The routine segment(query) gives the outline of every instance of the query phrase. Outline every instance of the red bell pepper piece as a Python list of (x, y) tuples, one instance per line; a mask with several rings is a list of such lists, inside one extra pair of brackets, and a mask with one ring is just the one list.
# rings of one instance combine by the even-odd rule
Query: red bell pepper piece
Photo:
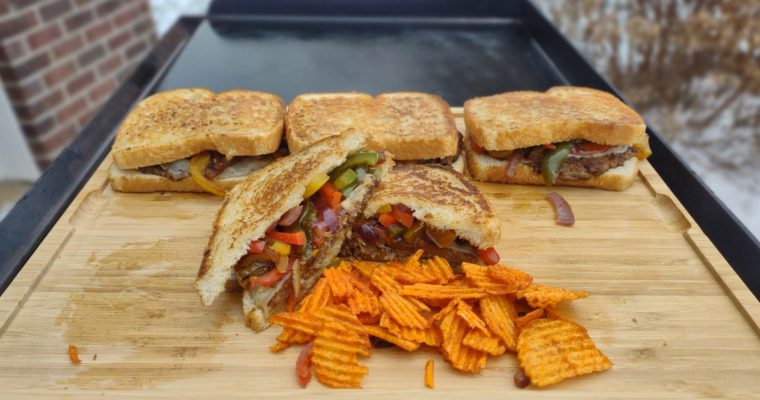
[(297, 298), (294, 293), (293, 294), (292, 292), (287, 301), (286, 310), (287, 312), (291, 312), (295, 310), (295, 307), (297, 303)]
[(329, 228), (328, 224), (323, 221), (318, 223), (313, 227), (312, 231), (314, 235), (313, 239), (313, 243), (317, 248), (321, 247), (324, 243), (326, 239)]
[(486, 265), (495, 265), (499, 263), (500, 258), (498, 254), (493, 247), (483, 250), (478, 250), (480, 257)]
[(312, 342), (309, 342), (301, 351), (298, 358), (296, 362), (296, 370), (297, 376), (301, 386), (305, 388), (311, 377), (311, 372), (310, 368), (311, 362), (311, 358)]
[(543, 144), (542, 146), (546, 148), (551, 150), (555, 150), (556, 149), (556, 145), (552, 143), (548, 143), (550, 144)]
[(341, 192), (336, 189), (332, 183), (326, 182), (319, 190), (320, 196), (327, 206), (331, 208), (340, 203), (342, 196)]
[(383, 214), (379, 217), (379, 222), (384, 226), (387, 228), (391, 225), (398, 222), (398, 219), (394, 216), (392, 211), (387, 213)]
[(285, 232), (281, 232), (274, 230), (266, 233), (266, 236), (271, 238), (288, 244), (298, 245), (302, 245), (306, 243), (305, 233), (301, 231), (291, 233)]
[(277, 282), (284, 276), (291, 272), (293, 263), (289, 263), (288, 268), (285, 272), (281, 273), (275, 267), (266, 274), (260, 278), (252, 279), (251, 281), (249, 290), (253, 290), (256, 285), (260, 285), (268, 287)]
[(267, 243), (263, 240), (255, 240), (257, 241), (252, 241), (249, 246), (248, 253), (251, 254), (258, 254), (262, 253)]
[(406, 227), (410, 229), (414, 222), (413, 211), (409, 208), (401, 204), (397, 204), (393, 206), (393, 213), (397, 220)]
[(471, 139), (471, 141), (470, 141), (472, 149), (478, 154), (482, 154), (485, 150), (485, 148), (478, 145)]

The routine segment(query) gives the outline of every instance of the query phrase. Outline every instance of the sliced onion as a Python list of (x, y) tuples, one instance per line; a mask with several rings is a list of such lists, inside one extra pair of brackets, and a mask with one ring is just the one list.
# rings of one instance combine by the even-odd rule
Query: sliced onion
[(280, 255), (279, 261), (277, 264), (276, 268), (278, 272), (282, 273), (286, 273), (288, 269), (289, 261), (289, 257), (286, 255)]
[(523, 157), (527, 150), (525, 147), (520, 149), (516, 149), (512, 154), (510, 158), (506, 173), (507, 180), (510, 180), (514, 176), (517, 166)]
[(557, 223), (564, 226), (571, 226), (575, 223), (574, 215), (570, 206), (558, 193), (554, 192), (545, 195), (552, 203), (555, 207), (557, 211)]
[(301, 283), (301, 271), (299, 259), (296, 257), (290, 257), (293, 264), (292, 267), (293, 275), (292, 280), (292, 284), (293, 292), (296, 298), (300, 297)]
[(289, 226), (296, 222), (300, 216), (303, 210), (303, 205), (298, 205), (287, 212), (281, 217), (279, 221), (279, 225), (284, 226)]
[(326, 209), (319, 211), (319, 213), (322, 219), (327, 225), (329, 232), (333, 233), (339, 230), (339, 226), (337, 218), (335, 214), (332, 209), (326, 207)]
[(269, 232), (275, 229), (278, 223), (278, 221), (274, 221), (266, 230), (266, 232)]
[(315, 208), (319, 211), (328, 208), (328, 207), (324, 201), (319, 194), (318, 194), (311, 197), (311, 201)]
[(358, 226), (358, 235), (366, 244), (371, 246), (376, 244), (382, 242), (381, 238), (375, 231), (372, 226), (368, 224), (363, 223)]

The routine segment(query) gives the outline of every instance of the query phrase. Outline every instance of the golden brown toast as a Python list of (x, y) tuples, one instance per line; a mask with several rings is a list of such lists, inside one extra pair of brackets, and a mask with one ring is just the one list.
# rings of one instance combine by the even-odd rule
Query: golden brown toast
[(493, 207), (480, 191), (461, 174), (449, 167), (432, 164), (410, 165), (396, 167), (383, 179), (364, 210), (364, 218), (373, 218), (377, 213), (379, 208), (389, 204), (402, 204), (414, 209), (414, 217), (436, 228), (454, 230), (459, 237), (467, 240), (478, 248), (485, 249), (496, 245), (500, 237), (500, 221)]
[(640, 143), (648, 138), (645, 132), (646, 126), (642, 118), (612, 94), (592, 89), (573, 87), (554, 87), (545, 93), (533, 92), (512, 92), (491, 96), (472, 99), (465, 102), (464, 117), (468, 136), (478, 145), (488, 150), (509, 150), (577, 139), (583, 139), (600, 144), (617, 145)]
[(291, 152), (297, 152), (323, 138), (334, 135), (348, 128), (353, 128), (368, 134), (369, 141), (368, 150), (375, 151), (385, 150), (395, 155), (397, 160), (412, 160), (442, 158), (456, 153), (458, 136), (453, 116), (447, 103), (438, 96), (420, 93), (385, 93), (374, 98), (366, 94), (352, 92), (343, 93), (302, 94), (292, 101), (288, 108), (286, 127), (286, 138)]
[(118, 130), (112, 150), (114, 162), (120, 169), (130, 169), (161, 164), (192, 156), (206, 150), (214, 150), (226, 155), (230, 158), (234, 156), (270, 154), (278, 149), (284, 128), (285, 106), (283, 100), (272, 94), (254, 91), (234, 90), (217, 94), (205, 89), (178, 89), (155, 94), (142, 101), (126, 118)]

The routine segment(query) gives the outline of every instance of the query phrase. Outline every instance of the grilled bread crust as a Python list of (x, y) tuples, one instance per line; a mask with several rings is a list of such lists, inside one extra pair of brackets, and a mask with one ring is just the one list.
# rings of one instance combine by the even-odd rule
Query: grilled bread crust
[(414, 210), (414, 217), (436, 228), (454, 230), (460, 238), (465, 239), (478, 248), (485, 249), (495, 246), (500, 238), (500, 221), (493, 207), (481, 192), (460, 173), (449, 167), (431, 164), (420, 164), (396, 167), (384, 178), (363, 212), (365, 218), (373, 218), (377, 213), (379, 208), (387, 204), (402, 204)]
[(254, 91), (234, 90), (217, 94), (205, 89), (178, 89), (155, 94), (142, 101), (126, 118), (118, 130), (112, 150), (113, 161), (120, 169), (130, 169), (161, 164), (192, 156), (206, 150), (218, 151), (229, 158), (236, 156), (269, 154), (275, 152), (279, 146), (284, 129), (285, 105), (282, 99), (272, 94)]
[(616, 97), (608, 93), (592, 89), (573, 87), (553, 87), (545, 93), (524, 91), (507, 93), (468, 100), (464, 107), (464, 117), (468, 136), (478, 145), (488, 150), (509, 150), (577, 139), (584, 139), (597, 143), (611, 145), (631, 144), (645, 141), (648, 137), (645, 132), (646, 126), (642, 118)]
[[(512, 178), (507, 182), (506, 175), (508, 161), (501, 160), (482, 154), (477, 154), (469, 145), (464, 147), (468, 170), (473, 179), (485, 182), (537, 185), (546, 185), (542, 174), (534, 174), (533, 169), (525, 165), (518, 165)], [(634, 181), (638, 172), (638, 161), (637, 157), (632, 157), (621, 166), (611, 169), (599, 176), (593, 176), (587, 180), (569, 180), (557, 179), (553, 186), (573, 186), (586, 187), (616, 191), (626, 190)]]
[[(192, 177), (176, 181), (158, 175), (141, 173), (138, 169), (121, 170), (115, 164), (111, 164), (109, 171), (109, 179), (111, 186), (115, 191), (140, 193), (161, 192), (189, 192), (206, 193), (207, 191), (200, 187)], [(225, 191), (229, 191), (236, 185), (244, 181), (248, 177), (245, 176), (223, 179), (217, 179), (214, 181), (217, 186)]]
[(429, 159), (449, 156), (456, 153), (458, 136), (453, 116), (447, 103), (438, 96), (428, 94), (408, 92), (382, 94), (374, 98), (367, 94), (353, 92), (343, 93), (302, 94), (292, 101), (288, 108), (286, 127), (286, 138), (291, 152), (297, 152), (317, 141), (336, 134), (350, 127), (369, 134), (368, 151), (389, 151), (399, 160), (410, 160)]
[(284, 213), (301, 203), (307, 184), (319, 173), (328, 172), (343, 163), (348, 155), (355, 153), (364, 148), (367, 142), (365, 135), (350, 131), (325, 139), (299, 153), (278, 159), (268, 166), (258, 171), (228, 192), (217, 214), (209, 241), (204, 253), (195, 286), (204, 305), (210, 305), (224, 289), (225, 283), (231, 273), (232, 268), (247, 251), (251, 241), (262, 238), (267, 228), (278, 220)]

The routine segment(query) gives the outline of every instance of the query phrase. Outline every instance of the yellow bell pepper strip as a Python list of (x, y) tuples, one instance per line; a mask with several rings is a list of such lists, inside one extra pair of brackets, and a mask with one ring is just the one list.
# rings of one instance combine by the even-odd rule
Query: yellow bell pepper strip
[(640, 150), (636, 155), (638, 159), (642, 160), (648, 158), (652, 153), (652, 152), (649, 146), (648, 137), (638, 142), (633, 144), (633, 147), (637, 148)]
[(227, 194), (225, 191), (216, 187), (213, 182), (205, 177), (204, 172), (205, 169), (208, 165), (210, 160), (210, 156), (209, 152), (202, 152), (192, 157), (190, 163), (190, 173), (194, 181), (202, 188), (208, 192), (218, 196), (223, 197)]
[(328, 174), (323, 172), (313, 177), (307, 186), (304, 195), (304, 199), (308, 198), (315, 194), (330, 178)]
[[(274, 242), (269, 246), (276, 251), (281, 255), (289, 255), (291, 248), (288, 244), (282, 242), (275, 239)], [(269, 233), (266, 234), (269, 235)]]

